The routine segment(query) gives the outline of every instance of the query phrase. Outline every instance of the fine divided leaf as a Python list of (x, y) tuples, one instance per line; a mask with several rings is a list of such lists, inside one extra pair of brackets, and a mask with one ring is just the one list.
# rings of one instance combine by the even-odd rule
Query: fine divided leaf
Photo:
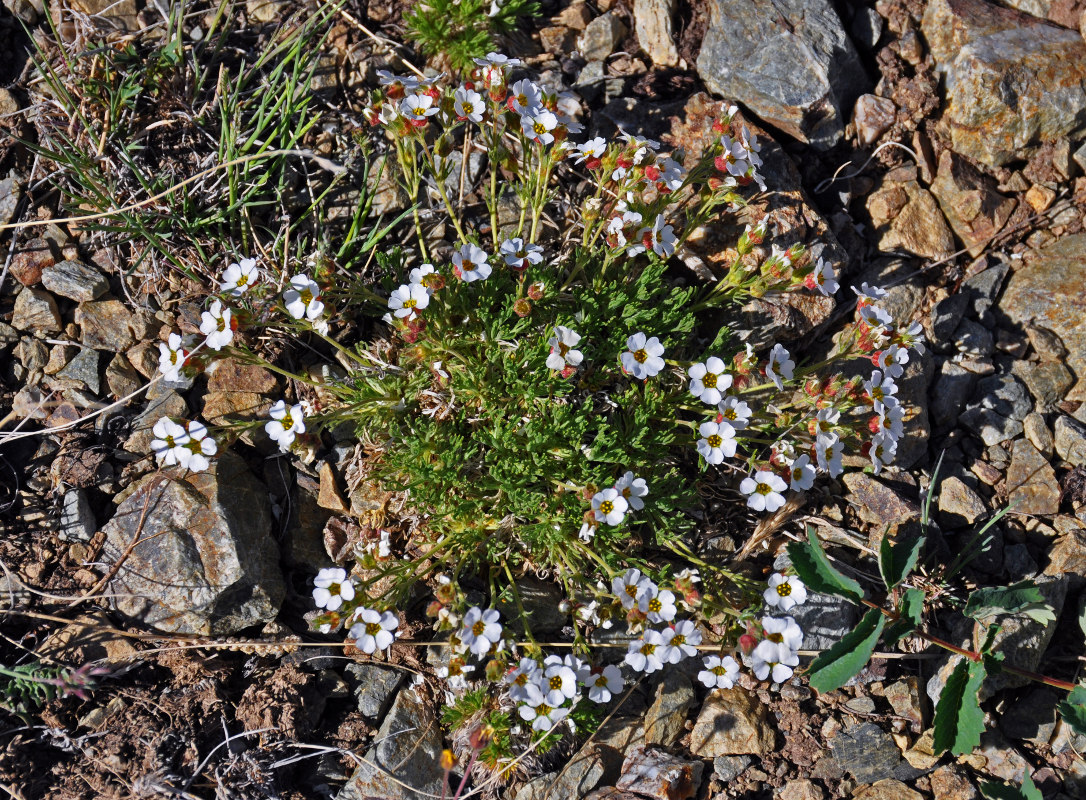
[(996, 616), (1022, 613), (1042, 624), (1055, 621), (1053, 609), (1045, 602), (1042, 594), (1036, 585), (1030, 580), (1025, 580), (1008, 587), (991, 587), (979, 589), (971, 594), (964, 611), (965, 615), (977, 620)]
[(922, 537), (916, 536), (907, 538), (896, 544), (892, 544), (886, 536), (882, 539), (880, 547), (879, 566), (881, 574), (887, 589), (892, 589), (902, 582), (914, 569), (918, 560), (922, 543)]
[(886, 629), (884, 639), (887, 646), (892, 646), (919, 627), (922, 620), (924, 594), (923, 590), (911, 588), (906, 590), (902, 595), (898, 611), (900, 616), (899, 620), (890, 624)]
[(834, 595), (857, 602), (863, 600), (863, 590), (859, 583), (841, 574), (830, 563), (815, 533), (814, 527), (809, 525), (807, 529), (808, 543), (793, 542), (788, 545), (788, 553), (796, 572), (809, 589), (819, 593)]
[(1018, 788), (1005, 783), (983, 782), (980, 785), (982, 795), (989, 800), (1044, 800), (1040, 790), (1036, 787), (1027, 771), (1024, 775), (1022, 786)]
[(1080, 735), (1086, 735), (1086, 686), (1079, 685), (1071, 691), (1067, 698), (1059, 703), (1058, 709), (1062, 718), (1072, 729), (1076, 733)]
[(809, 681), (811, 686), (821, 693), (827, 693), (844, 685), (862, 669), (869, 660), (885, 624), (885, 617), (878, 609), (870, 609), (862, 619), (856, 628), (829, 649), (821, 653), (811, 664), (809, 670)]
[(979, 745), (981, 735), (984, 730), (984, 714), (979, 705), (979, 689), (986, 675), (984, 663), (963, 658), (954, 669), (943, 689), (936, 707), (934, 719), (933, 746), (934, 753), (941, 753), (949, 749), (953, 755), (959, 756), (970, 752)]

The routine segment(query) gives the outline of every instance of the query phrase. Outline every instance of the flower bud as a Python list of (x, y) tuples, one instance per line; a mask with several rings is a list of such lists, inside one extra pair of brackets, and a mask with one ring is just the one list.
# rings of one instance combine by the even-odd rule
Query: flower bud
[(757, 644), (755, 637), (748, 633), (747, 633), (740, 636), (738, 640), (738, 646), (744, 654), (750, 654)]
[(532, 307), (530, 301), (524, 298), (517, 299), (513, 306), (514, 312), (520, 317), (526, 317), (531, 313)]
[(539, 301), (543, 299), (546, 286), (543, 282), (536, 281), (529, 285), (527, 292), (529, 298), (535, 301)]
[(505, 667), (504, 663), (497, 659), (492, 659), (486, 663), (484, 672), (487, 679), (495, 684), (501, 680), (505, 672)]
[(444, 749), (441, 754), (440, 763), (441, 769), (446, 772), (451, 771), (456, 765), (456, 758), (450, 749)]

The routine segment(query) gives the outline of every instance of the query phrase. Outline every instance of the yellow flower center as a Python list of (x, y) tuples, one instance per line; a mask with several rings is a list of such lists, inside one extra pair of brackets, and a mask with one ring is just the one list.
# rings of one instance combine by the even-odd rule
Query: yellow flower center
[(644, 349), (639, 349), (633, 352), (633, 356), (636, 362), (643, 364), (649, 357), (647, 353)]
[(680, 634), (673, 637), (671, 642), (673, 646), (680, 646), (686, 642), (685, 636)]
[(312, 302), (314, 298), (312, 291), (307, 288), (299, 291), (299, 296), (303, 303), (308, 306)]
[(247, 284), (247, 276), (241, 275), (238, 279), (236, 283), (236, 287), (240, 288)]
[(648, 656), (654, 654), (657, 645), (646, 643), (640, 648), (640, 652), (644, 655)]
[(724, 438), (717, 434), (711, 434), (706, 440), (710, 448), (719, 448), (722, 444)]
[(562, 686), (562, 681), (561, 677), (556, 675), (550, 678), (548, 682), (549, 688), (552, 690), (561, 690)]
[(777, 586), (776, 589), (777, 594), (782, 597), (786, 597), (790, 595), (792, 591), (791, 586), (789, 582), (785, 581)]
[(407, 300), (403, 302), (403, 307), (408, 309), (417, 307), (417, 300), (412, 298)]
[(608, 500), (609, 501), (603, 501), (600, 505), (600, 510), (604, 515), (608, 515), (614, 510), (614, 506), (613, 502)]
[(516, 677), (513, 682), (517, 685), (522, 687), (526, 685), (528, 681), (528, 673), (522, 673)]
[(170, 435), (165, 435), (164, 440), (168, 447), (173, 448), (175, 444), (174, 438)]
[(625, 592), (629, 597), (634, 598), (637, 592), (637, 586), (632, 584), (627, 584), (625, 587)]
[(716, 374), (710, 372), (705, 375), (702, 380), (703, 386), (707, 388), (715, 388), (717, 384), (718, 378)]
[(881, 402), (884, 398), (884, 393), (881, 387), (874, 387), (871, 391), (872, 398)]
[(482, 636), (485, 630), (486, 626), (484, 621), (480, 620), (473, 624), (471, 631), (472, 630), (473, 635), (478, 636)]
[(773, 642), (781, 644), (783, 643), (783, 635), (780, 633), (771, 633), (773, 634), (766, 633), (766, 639)]
[(595, 686), (603, 688), (606, 688), (607, 684), (607, 680), (605, 676), (601, 673), (594, 682)]
[(718, 676), (722, 676), (726, 675), (726, 669), (722, 666), (717, 666), (712, 668), (710, 671), (714, 674)]
[(533, 131), (538, 135), (543, 135), (547, 130), (545, 126), (540, 122), (536, 122), (533, 126)]
[(535, 707), (536, 712), (537, 716), (546, 716), (550, 714), (553, 710), (551, 707), (544, 703), (542, 703)]
[(729, 421), (733, 421), (737, 419), (737, 415), (734, 409), (728, 408), (722, 412), (722, 416)]
[(772, 492), (772, 488), (769, 484), (765, 483), (758, 483), (756, 490), (757, 493), (763, 495), (767, 495)]
[(662, 606), (661, 602), (658, 598), (654, 598), (649, 601), (648, 606), (648, 610), (653, 613), (657, 613), (661, 610)]
[(365, 629), (367, 634), (375, 637), (383, 629), (379, 623), (367, 623)]

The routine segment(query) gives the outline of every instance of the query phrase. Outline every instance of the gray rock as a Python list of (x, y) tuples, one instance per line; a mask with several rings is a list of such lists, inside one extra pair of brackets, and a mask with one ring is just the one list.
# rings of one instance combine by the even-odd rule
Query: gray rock
[(972, 396), (978, 377), (975, 372), (966, 368), (958, 362), (948, 359), (943, 363), (930, 395), (930, 411), (932, 424), (937, 431), (949, 429), (955, 425), (966, 402)]
[(70, 542), (89, 542), (97, 530), (96, 520), (85, 491), (78, 488), (67, 490), (63, 496), (58, 535), (60, 539)]
[[(542, 633), (554, 633), (559, 631), (570, 622), (569, 614), (560, 610), (559, 604), (563, 598), (561, 590), (554, 584), (531, 577), (526, 577), (517, 581), (517, 588), (532, 630)], [(514, 601), (497, 603), (496, 607), (507, 620), (520, 620), (519, 609)], [(521, 622), (517, 621), (512, 624), (522, 626)]]
[(161, 631), (210, 636), (228, 634), (275, 619), (286, 589), (278, 562), (278, 548), (271, 536), (270, 505), (266, 488), (255, 479), (240, 458), (227, 450), (218, 455), (210, 471), (174, 478), (170, 472), (144, 477), (120, 504), (114, 517), (104, 526), (103, 562), (111, 566), (138, 535), (145, 540), (132, 550), (109, 585), (113, 606), (120, 612)]
[(428, 703), (412, 688), (405, 688), (398, 693), (392, 708), (384, 720), (375, 738), (376, 743), (365, 756), (365, 761), (355, 772), (337, 796), (337, 800), (371, 800), (374, 796), (390, 800), (427, 800), (434, 795), (440, 796), (444, 774), (439, 764), (443, 745), (439, 726)]
[(943, 480), (939, 485), (939, 495), (938, 506), (942, 526), (949, 530), (972, 525), (988, 512), (981, 497), (959, 478), (951, 476)]
[(24, 287), (19, 293), (15, 300), (11, 324), (15, 329), (34, 333), (48, 334), (60, 332), (63, 326), (56, 301), (50, 293), (41, 290)]
[(988, 329), (971, 319), (966, 318), (962, 320), (953, 335), (953, 344), (957, 351), (967, 356), (980, 357), (991, 355), (995, 349), (994, 337)]
[[(700, 787), (704, 764), (699, 760), (690, 761), (657, 749), (639, 746), (629, 752), (622, 766), (622, 774), (616, 784), (616, 788), (660, 800), (667, 800), (674, 796), (696, 797)], [(681, 785), (684, 790), (680, 793), (675, 790)]]
[(750, 765), (752, 760), (750, 756), (744, 755), (736, 756), (719, 756), (713, 759), (713, 763), (714, 775), (720, 780), (726, 783), (732, 781)]
[(673, 20), (675, 8), (675, 0), (634, 0), (633, 9), (635, 31), (642, 49), (649, 55), (655, 65), (663, 67), (672, 67), (679, 65), (679, 55), (675, 42)]
[(127, 309), (120, 301), (112, 299), (79, 303), (75, 313), (75, 321), (81, 328), (82, 335), (81, 340), (86, 347), (114, 352), (122, 352), (132, 347), (137, 340), (136, 329), (139, 323), (134, 314)]
[(975, 314), (982, 323), (989, 326), (993, 325), (995, 321), (988, 312), (998, 298), (1011, 267), (1004, 261), (998, 261), (965, 280), (960, 290), (969, 297)]
[(401, 670), (367, 663), (350, 663), (345, 669), (358, 703), (358, 711), (370, 722), (381, 719), (388, 708), (395, 692), (402, 682), (405, 673)]
[(517, 800), (522, 800), (526, 797), (535, 800), (582, 800), (599, 786), (611, 786), (619, 777), (623, 761), (622, 754), (614, 748), (596, 743), (592, 743), (583, 748), (564, 763), (559, 771), (532, 781), (516, 793)]
[(1056, 418), (1055, 427), (1055, 450), (1060, 457), (1074, 466), (1081, 466), (1086, 465), (1086, 424), (1065, 415)]
[(19, 334), (12, 326), (0, 321), (0, 349), (14, 344), (19, 341)]
[(175, 391), (156, 385), (148, 393), (148, 407), (133, 420), (131, 431), (123, 446), (125, 451), (143, 456), (150, 452), (150, 445), (154, 438), (152, 427), (161, 417), (181, 418), (187, 415), (188, 407), (184, 399)]
[(749, 755), (762, 756), (774, 750), (776, 742), (776, 731), (769, 719), (768, 709), (755, 694), (741, 687), (729, 689), (717, 689), (709, 694), (690, 735), (690, 752), (702, 758), (712, 758), (731, 755)]
[(969, 303), (969, 298), (964, 293), (958, 292), (945, 298), (934, 305), (929, 316), (924, 321), (929, 340), (934, 348), (940, 351), (945, 351), (951, 343), (951, 337), (963, 318), (964, 313)]
[(1028, 323), (1045, 329), (1055, 335), (1067, 349), (1066, 364), (1079, 380), (1065, 395), (1068, 401), (1086, 401), (1086, 326), (1081, 325), (1086, 316), (1086, 294), (1081, 290), (1086, 283), (1086, 233), (1065, 237), (1034, 253), (1031, 261), (1013, 273), (1000, 301), (1000, 310), (1014, 322), (1023, 325)]
[(591, 103), (596, 102), (602, 97), (605, 103), (609, 103), (622, 95), (624, 88), (624, 82), (622, 78), (608, 76), (603, 61), (589, 61), (579, 74), (574, 86), (585, 101)]
[(57, 377), (81, 382), (91, 393), (98, 394), (100, 387), (100, 381), (98, 368), (99, 356), (98, 351), (83, 347), (66, 366), (57, 373)]
[(833, 738), (830, 743), (834, 758), (842, 770), (851, 774), (857, 782), (866, 784), (893, 777), (894, 771), (901, 762), (901, 753), (891, 735), (872, 723), (863, 723), (843, 731)]
[(66, 260), (54, 264), (43, 269), (41, 281), (45, 288), (57, 295), (79, 302), (95, 300), (107, 292), (109, 288), (108, 281), (97, 269), (74, 260)]
[(1023, 432), (1022, 421), (1033, 408), (1024, 386), (1011, 375), (993, 375), (978, 382), (974, 396), (976, 400), (969, 404), (961, 417), (961, 422), (980, 436), (985, 445), (989, 446), (1012, 439)]
[(1015, 159), (1028, 158), (1040, 144), (1063, 137), (1078, 139), (1086, 127), (1086, 46), (1080, 34), (983, 0), (937, 0), (927, 5), (921, 27), (939, 69), (945, 73), (946, 109), (943, 118), (956, 152), (995, 167)]
[(1026, 544), (1012, 544), (1004, 546), (1003, 569), (1010, 581), (1018, 581), (1033, 577), (1039, 572), (1039, 566), (1030, 554)]
[(1023, 420), (1024, 431), (1027, 438), (1042, 454), (1046, 459), (1050, 459), (1054, 452), (1054, 442), (1052, 433), (1041, 414), (1033, 411)]
[(869, 86), (865, 71), (832, 5), (826, 0), (782, 0), (773, 3), (736, 0), (714, 0), (710, 5), (710, 20), (697, 62), (697, 70), (711, 92), (726, 99), (739, 101), (766, 122), (820, 149), (827, 149), (840, 141), (853, 102)]
[(939, 158), (937, 174), (930, 188), (951, 227), (966, 246), (972, 256), (977, 257), (987, 248), (991, 240), (1006, 224), (1016, 205), (1016, 201), (999, 193), (994, 179), (982, 173), (964, 158), (949, 150), (944, 150)]
[(126, 396), (137, 390), (142, 384), (141, 376), (123, 354), (116, 354), (107, 366), (105, 373), (106, 384), (111, 394), (118, 398)]
[(17, 180), (13, 175), (0, 182), (0, 224), (6, 224), (11, 221), (22, 195), (22, 189), (21, 182)]
[(1043, 413), (1053, 412), (1066, 396), (1069, 389), (1075, 382), (1075, 378), (1062, 362), (1054, 361), (1031, 362), (1027, 361), (1015, 361), (1012, 368), (1013, 373), (1023, 381), (1030, 393), (1035, 399), (1038, 410)]
[(859, 620), (857, 607), (849, 601), (829, 595), (809, 592), (807, 602), (800, 606), (794, 607), (789, 613), (805, 633), (801, 649), (816, 650), (829, 649), (854, 628)]
[[(939, 259), (949, 256), (956, 248), (953, 235), (933, 195), (915, 180), (902, 181), (887, 181), (867, 198), (866, 204), (878, 242), (879, 249), (884, 252), (903, 250), (926, 258)], [(857, 102), (857, 115), (862, 105)]]
[(676, 670), (668, 670), (657, 685), (653, 701), (644, 718), (644, 743), (649, 744), (658, 744), (668, 747), (673, 746), (683, 734), (686, 718), (695, 701), (695, 694), (690, 680), (687, 676)]
[(612, 12), (607, 12), (592, 20), (586, 27), (578, 39), (578, 49), (586, 61), (602, 60), (607, 58), (626, 34), (627, 30), (622, 20)]
[(1006, 477), (1006, 488), (1008, 500), (1012, 505), (1014, 513), (1034, 515), (1052, 515), (1058, 512), (1061, 493), (1055, 472), (1046, 459), (1031, 442), (1024, 439), (1014, 441), (1011, 461)]
[(1009, 738), (1028, 741), (1040, 745), (1047, 745), (1055, 730), (1057, 718), (1056, 705), (1060, 699), (1054, 691), (1046, 687), (1036, 687), (1027, 691), (1019, 699), (1007, 703), (999, 719), (1000, 730)]

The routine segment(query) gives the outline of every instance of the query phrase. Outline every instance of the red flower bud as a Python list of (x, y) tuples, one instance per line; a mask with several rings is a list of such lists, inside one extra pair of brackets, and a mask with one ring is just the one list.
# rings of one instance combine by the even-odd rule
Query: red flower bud
[(748, 654), (756, 647), (757, 643), (755, 637), (749, 634), (742, 634), (738, 640), (738, 645), (744, 654)]

